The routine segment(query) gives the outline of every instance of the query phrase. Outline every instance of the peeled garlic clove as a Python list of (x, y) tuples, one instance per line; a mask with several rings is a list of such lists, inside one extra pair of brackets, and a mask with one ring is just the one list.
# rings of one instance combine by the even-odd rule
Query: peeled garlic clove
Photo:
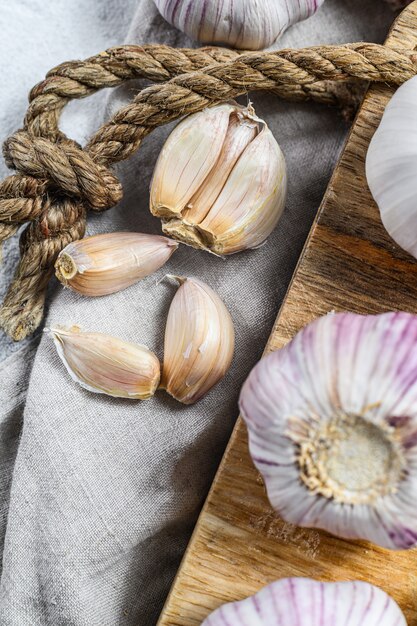
[(91, 296), (100, 296), (110, 294), (124, 289), (156, 271), (163, 266), (177, 248), (179, 244), (172, 240), (162, 236), (128, 232), (115, 232), (92, 236), (70, 243), (60, 253), (55, 264), (56, 276), (64, 285), (84, 295)]
[(300, 526), (321, 528), (341, 537), (366, 539), (389, 549), (408, 549), (417, 543), (417, 317), (406, 313), (389, 313), (372, 317), (345, 313), (327, 315), (307, 326), (285, 347), (261, 360), (252, 371), (241, 391), (240, 408), (248, 428), (251, 457), (263, 477), (271, 504), (286, 521)]
[(102, 333), (88, 332), (81, 332), (78, 327), (66, 328), (56, 327), (47, 330), (52, 336), (58, 353), (72, 379), (86, 389), (96, 393), (101, 393), (115, 397), (134, 399), (145, 399), (153, 396), (158, 386), (160, 378), (160, 364), (158, 359), (147, 347), (137, 344), (132, 344)]
[(225, 44), (231, 47), (253, 50), (258, 50), (270, 46), (288, 27), (297, 22), (306, 19), (314, 13), (324, 0), (256, 0), (208, 0), (153, 0), (162, 15), (168, 22), (195, 40), (205, 43), (216, 43)]
[(257, 247), (265, 241), (277, 224), (285, 204), (287, 182), (285, 159), (271, 132), (263, 121), (256, 117), (251, 106), (244, 108), (234, 104), (226, 104), (204, 110), (188, 117), (176, 127), (169, 137), (157, 161), (151, 187), (151, 212), (163, 219), (163, 231), (174, 238), (195, 247), (221, 255), (231, 254), (243, 250)]
[(366, 158), (366, 177), (371, 192), (379, 208), (382, 222), (391, 237), (404, 249), (417, 259), (417, 180), (416, 176), (417, 166), (417, 77), (414, 77), (399, 87), (387, 106), (379, 126), (370, 143)]
[(226, 373), (232, 360), (234, 348), (234, 329), (231, 317), (224, 304), (213, 290), (200, 280), (194, 278), (174, 277), (181, 284), (174, 297), (169, 310), (165, 334), (163, 372), (160, 386), (176, 399), (185, 404), (192, 404), (205, 395)]
[(327, 583), (305, 578), (287, 578), (271, 583), (253, 596), (243, 600), (226, 604), (215, 611), (203, 622), (202, 626), (265, 626), (275, 624), (279, 626), (407, 626), (405, 618), (397, 603), (381, 589), (366, 582), (358, 581)]

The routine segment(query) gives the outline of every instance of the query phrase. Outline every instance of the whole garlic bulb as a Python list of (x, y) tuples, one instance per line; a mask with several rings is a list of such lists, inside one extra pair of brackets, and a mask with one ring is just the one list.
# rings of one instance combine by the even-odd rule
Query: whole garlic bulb
[(286, 196), (286, 171), (285, 160), (280, 148), (266, 124), (256, 116), (251, 106), (245, 108), (235, 104), (222, 104), (189, 116), (180, 122), (168, 138), (158, 158), (151, 185), (150, 202), (151, 212), (162, 219), (164, 233), (189, 245), (221, 255), (231, 254), (243, 250), (257, 247), (263, 243), (275, 227), (282, 213)]
[(252, 50), (259, 50), (269, 46), (291, 25), (309, 17), (317, 10), (324, 0), (153, 0), (162, 15), (168, 22), (195, 40), (205, 43), (225, 44), (231, 47)]
[(379, 126), (370, 143), (366, 158), (366, 177), (371, 192), (379, 208), (382, 222), (391, 237), (404, 249), (417, 259), (417, 113), (417, 77), (414, 77), (399, 87), (387, 106)]
[(264, 479), (269, 499), (274, 507), (286, 521), (305, 527), (318, 527), (341, 537), (366, 539), (389, 549), (406, 549), (417, 545), (417, 317), (406, 313), (390, 313), (374, 316), (367, 316), (345, 313), (327, 315), (308, 325), (285, 347), (261, 360), (251, 372), (241, 391), (240, 408), (248, 428), (251, 457)]
[(265, 626), (273, 624), (279, 626), (406, 626), (406, 621), (402, 612), (396, 602), (381, 589), (366, 582), (357, 581), (325, 583), (305, 578), (287, 578), (272, 583), (254, 595), (241, 601), (226, 604), (215, 611), (203, 622), (202, 626)]

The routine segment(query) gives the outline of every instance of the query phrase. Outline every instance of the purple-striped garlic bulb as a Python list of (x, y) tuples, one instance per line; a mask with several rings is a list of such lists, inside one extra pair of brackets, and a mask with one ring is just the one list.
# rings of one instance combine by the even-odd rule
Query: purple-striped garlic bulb
[(389, 549), (406, 549), (417, 545), (417, 316), (405, 313), (389, 313), (373, 316), (343, 313), (325, 315), (302, 329), (289, 344), (260, 361), (251, 372), (243, 387), (240, 398), (240, 408), (248, 428), (251, 457), (263, 477), (271, 504), (286, 521), (302, 526), (321, 528), (341, 537), (366, 539)]
[(305, 578), (287, 578), (272, 583), (253, 596), (243, 600), (224, 605), (215, 611), (203, 622), (202, 626), (292, 626), (406, 626), (404, 615), (395, 601), (381, 589), (368, 583), (355, 581), (348, 582), (325, 583)]
[(224, 44), (238, 49), (259, 50), (270, 46), (290, 26), (311, 16), (325, 0), (166, 0), (154, 0), (159, 11), (169, 23), (199, 42), (208, 43)]

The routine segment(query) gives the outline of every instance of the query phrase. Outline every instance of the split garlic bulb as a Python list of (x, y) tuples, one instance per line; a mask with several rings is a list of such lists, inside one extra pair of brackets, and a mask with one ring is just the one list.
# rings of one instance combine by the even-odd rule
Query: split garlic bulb
[(173, 299), (169, 310), (165, 333), (163, 369), (160, 387), (164, 389), (176, 399), (184, 404), (192, 404), (205, 395), (225, 374), (230, 366), (234, 350), (234, 326), (228, 310), (217, 294), (207, 285), (198, 279), (182, 277), (172, 277), (178, 281), (180, 286)]
[(225, 44), (231, 47), (252, 50), (259, 50), (270, 46), (290, 25), (310, 17), (325, 0), (176, 0), (154, 0), (159, 11), (168, 22), (195, 40), (205, 43)]
[(64, 285), (79, 293), (89, 296), (100, 296), (110, 294), (124, 289), (156, 271), (165, 264), (178, 246), (177, 242), (162, 236), (130, 232), (112, 232), (86, 237), (80, 240), (71, 242), (60, 253), (55, 264), (56, 276)]
[(54, 341), (58, 354), (72, 379), (85, 389), (95, 393), (101, 393), (115, 397), (143, 400), (153, 396), (158, 386), (160, 378), (160, 364), (157, 356), (145, 346), (129, 343), (109, 335), (95, 332), (83, 332), (76, 326), (69, 328), (58, 327), (47, 329)]
[(180, 122), (168, 138), (158, 158), (151, 186), (150, 203), (152, 214), (162, 218), (164, 233), (189, 245), (221, 255), (225, 255), (256, 247), (263, 243), (275, 227), (283, 211), (286, 195), (286, 169), (284, 156), (271, 132), (263, 121), (257, 118), (251, 106), (245, 108), (235, 104), (222, 104), (189, 116)]
[(370, 143), (366, 159), (366, 174), (368, 185), (380, 211), (382, 223), (392, 238), (404, 249), (417, 259), (417, 113), (417, 77), (414, 77), (399, 87), (387, 106), (379, 126)]
[(260, 361), (251, 372), (241, 391), (240, 408), (248, 428), (251, 457), (264, 479), (270, 502), (286, 521), (300, 526), (321, 528), (341, 537), (366, 539), (389, 549), (406, 549), (417, 545), (417, 316), (405, 313), (389, 313), (372, 317), (344, 313), (322, 317), (301, 330), (289, 344)]
[(287, 578), (272, 583), (253, 596), (243, 600), (227, 604), (216, 610), (203, 622), (202, 626), (268, 626), (273, 624), (277, 626), (407, 626), (404, 616), (396, 602), (381, 589), (365, 582), (356, 581), (325, 583), (305, 578)]

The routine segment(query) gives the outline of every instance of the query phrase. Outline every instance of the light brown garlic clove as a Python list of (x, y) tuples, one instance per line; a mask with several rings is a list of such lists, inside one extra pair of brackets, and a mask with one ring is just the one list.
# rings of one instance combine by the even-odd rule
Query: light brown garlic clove
[(214, 291), (203, 282), (194, 278), (174, 277), (181, 284), (174, 297), (169, 310), (165, 334), (163, 372), (160, 386), (176, 399), (185, 404), (192, 404), (205, 395), (226, 373), (232, 360), (234, 348), (234, 329), (231, 317), (225, 305)]
[(158, 386), (160, 378), (160, 364), (158, 358), (147, 347), (137, 344), (132, 344), (102, 333), (90, 332), (82, 332), (78, 327), (74, 326), (68, 329), (59, 327), (47, 329), (54, 341), (58, 353), (72, 379), (86, 389), (96, 393), (101, 393), (115, 397), (143, 400), (153, 396)]
[(151, 187), (150, 207), (153, 214), (162, 218), (164, 233), (191, 246), (221, 255), (227, 255), (246, 249), (256, 248), (264, 242), (275, 227), (282, 213), (286, 195), (286, 169), (284, 156), (271, 132), (263, 121), (256, 117), (251, 106), (244, 108), (234, 104), (223, 104), (189, 116), (176, 127), (169, 137), (157, 161)]
[(110, 294), (124, 289), (156, 271), (163, 266), (177, 248), (179, 244), (168, 237), (131, 232), (115, 232), (91, 236), (71, 243), (64, 248), (59, 255), (55, 265), (57, 278), (66, 286), (84, 295), (91, 296), (100, 296)]

